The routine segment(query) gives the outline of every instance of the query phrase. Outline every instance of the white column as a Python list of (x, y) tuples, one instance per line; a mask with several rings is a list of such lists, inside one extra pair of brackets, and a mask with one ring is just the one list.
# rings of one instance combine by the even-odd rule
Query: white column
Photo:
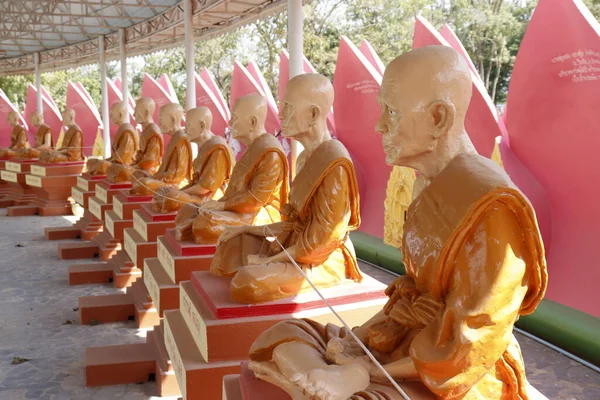
[(194, 66), (194, 51), (193, 14), (193, 0), (184, 0), (184, 21), (185, 35), (184, 39), (186, 63), (187, 79), (186, 102), (186, 109), (188, 110), (196, 107), (195, 73)]
[(107, 158), (111, 156), (110, 132), (109, 117), (108, 94), (107, 87), (106, 65), (105, 52), (105, 37), (103, 35), (99, 37), (99, 55), (101, 87), (102, 98), (101, 103), (101, 112), (103, 132), (104, 148), (104, 158)]
[(43, 108), (42, 95), (41, 84), (40, 61), (40, 56), (39, 52), (34, 53), (35, 74), (36, 96), (36, 101), (37, 111), (43, 114)]
[[(288, 9), (288, 38), (289, 66), (289, 78), (292, 79), (293, 77), (304, 73), (303, 66), (303, 23), (302, 0), (287, 0)], [(301, 143), (295, 140), (291, 140), (291, 152), (292, 150), (291, 165), (292, 177), (296, 176), (296, 161), (298, 156), (303, 150)]]
[[(128, 84), (127, 65), (126, 44), (126, 40), (125, 29), (121, 28), (119, 31), (119, 38), (120, 60), (121, 72), (122, 98), (125, 103), (128, 111), (129, 109), (129, 99)], [(129, 120), (129, 112), (127, 112), (125, 120), (128, 124)]]

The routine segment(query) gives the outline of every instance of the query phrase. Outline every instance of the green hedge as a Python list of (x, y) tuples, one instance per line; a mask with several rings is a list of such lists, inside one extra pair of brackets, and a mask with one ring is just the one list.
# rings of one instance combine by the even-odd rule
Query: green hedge
[[(572, 308), (544, 299), (533, 314), (520, 318), (516, 326), (526, 331), (590, 362), (595, 365), (600, 366), (600, 319)], [(383, 240), (362, 232), (352, 232), (351, 237), (358, 258), (389, 270), (398, 274), (405, 274), (405, 267), (402, 261), (402, 252), (398, 249), (384, 244)]]

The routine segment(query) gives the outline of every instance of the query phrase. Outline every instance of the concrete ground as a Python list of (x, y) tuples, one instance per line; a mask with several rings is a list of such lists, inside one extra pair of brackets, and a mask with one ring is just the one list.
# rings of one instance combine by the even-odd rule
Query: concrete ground
[[(68, 286), (66, 268), (72, 262), (59, 260), (56, 251), (58, 242), (44, 241), (43, 227), (70, 225), (69, 218), (57, 217), (6, 217), (6, 210), (0, 210), (0, 400), (41, 399), (127, 399), (153, 399), (154, 383), (86, 389), (84, 378), (84, 351), (86, 347), (116, 344), (141, 343), (145, 341), (145, 332), (123, 323), (94, 326), (81, 326), (78, 321), (77, 300), (80, 296), (114, 293), (116, 289), (109, 285)], [(525, 357), (529, 381), (550, 399), (600, 399), (600, 375), (542, 345), (522, 336), (518, 336)], [(390, 274), (370, 268), (366, 272), (387, 283), (394, 279)], [(29, 360), (20, 364), (10, 364), (16, 356)]]

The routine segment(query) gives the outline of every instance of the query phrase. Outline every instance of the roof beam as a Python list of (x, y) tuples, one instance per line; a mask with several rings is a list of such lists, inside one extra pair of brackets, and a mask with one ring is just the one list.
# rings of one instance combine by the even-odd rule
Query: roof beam
[[(150, 7), (160, 9), (167, 9), (172, 7), (177, 4), (177, 0), (172, 2), (174, 4), (166, 5), (160, 5), (151, 3), (147, 4), (142, 4), (130, 3), (120, 4), (124, 7), (141, 8), (148, 8)], [(65, 5), (73, 4), (74, 5), (89, 5), (105, 7), (114, 5), (109, 1), (101, 1), (97, 2), (89, 1), (76, 1), (66, 0), (61, 3)], [(55, 0), (36, 0), (40, 3), (49, 2), (55, 2)]]

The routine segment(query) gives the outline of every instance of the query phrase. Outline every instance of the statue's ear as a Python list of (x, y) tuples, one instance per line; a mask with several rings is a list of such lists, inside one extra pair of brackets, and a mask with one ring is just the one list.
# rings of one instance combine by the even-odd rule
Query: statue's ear
[(316, 105), (312, 105), (310, 108), (311, 114), (311, 125), (314, 125), (321, 115), (321, 111), (320, 107)]
[(205, 121), (200, 121), (200, 127), (203, 132), (206, 128), (206, 124)]
[(252, 128), (256, 128), (258, 125), (258, 120), (256, 116), (252, 116), (251, 119), (251, 124)]
[(456, 111), (454, 104), (444, 101), (435, 101), (430, 105), (429, 110), (433, 126), (433, 135), (436, 139), (450, 131), (454, 123)]

